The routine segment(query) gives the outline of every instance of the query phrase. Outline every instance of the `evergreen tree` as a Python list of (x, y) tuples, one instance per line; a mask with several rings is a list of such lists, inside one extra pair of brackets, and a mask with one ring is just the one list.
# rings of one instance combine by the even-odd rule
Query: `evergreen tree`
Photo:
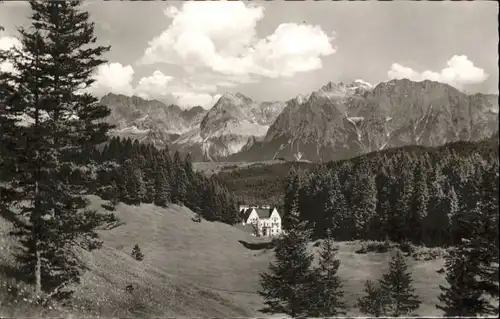
[(442, 292), (439, 298), (441, 304), (436, 307), (443, 310), (446, 316), (473, 316), (498, 313), (497, 307), (493, 307), (483, 294), (487, 293), (494, 297), (498, 295), (498, 252), (491, 237), (495, 235), (489, 228), (493, 222), (490, 218), (486, 218), (482, 211), (483, 205), (479, 203), (468, 215), (463, 214), (457, 219), (463, 235), (462, 243), (453, 248), (446, 257), (445, 267), (448, 287), (440, 286)]
[(123, 165), (123, 169), (124, 173), (123, 176), (126, 180), (126, 197), (124, 201), (129, 204), (133, 204), (138, 205), (145, 196), (146, 190), (143, 180), (141, 170), (134, 164), (132, 160), (126, 159)]
[(166, 178), (165, 174), (166, 173), (162, 171), (158, 171), (156, 176), (155, 185), (155, 193), (154, 204), (158, 206), (165, 207), (166, 207), (169, 202), (170, 204), (171, 198), (171, 189), (169, 183)]
[[(266, 307), (265, 311), (284, 313), (294, 317), (298, 317), (305, 316), (310, 306), (308, 300), (309, 297), (307, 292), (311, 282), (314, 278), (311, 266), (313, 259), (313, 255), (307, 252), (307, 244), (310, 237), (310, 230), (307, 229), (307, 223), (300, 220), (298, 208), (298, 199), (292, 202), (288, 215), (288, 222), (286, 232), (278, 242), (275, 248), (275, 261), (270, 264), (268, 273), (261, 274), (261, 282), (262, 290), (258, 293), (264, 298)], [(298, 198), (298, 189), (292, 197)]]
[(386, 297), (383, 290), (379, 287), (376, 287), (372, 281), (366, 281), (364, 291), (366, 295), (358, 299), (357, 304), (360, 311), (361, 312), (375, 317), (386, 316)]
[(429, 199), (429, 195), (427, 185), (426, 176), (421, 165), (417, 165), (415, 172), (415, 191), (413, 195), (413, 201), (411, 209), (407, 232), (408, 232), (411, 241), (416, 245), (421, 244), (422, 240), (423, 232), (423, 221), (427, 215), (427, 206)]
[(368, 239), (375, 233), (380, 230), (374, 230), (372, 226), (373, 220), (376, 214), (377, 200), (377, 191), (375, 181), (375, 177), (367, 172), (357, 183), (356, 187), (353, 191), (355, 195), (354, 210), (356, 233), (356, 237), (362, 239)]
[(131, 256), (138, 261), (142, 261), (144, 258), (144, 254), (142, 253), (138, 244), (135, 244), (131, 253)]
[(388, 222), (390, 223), (393, 236), (393, 240), (400, 243), (406, 241), (410, 236), (407, 230), (409, 217), (411, 216), (413, 192), (413, 172), (405, 170), (401, 177), (399, 178), (395, 204), (394, 214), (393, 218)]
[(437, 163), (431, 171), (428, 181), (430, 183), (429, 188), (429, 201), (427, 208), (428, 213), (423, 222), (423, 235), (424, 243), (428, 246), (441, 246), (449, 243), (448, 240), (448, 235), (449, 219), (447, 215), (446, 195), (444, 192), (444, 181), (445, 177), (442, 172), (439, 164)]
[(283, 230), (293, 226), (298, 224), (300, 220), (299, 207), (299, 201), (300, 179), (299, 175), (296, 170), (292, 167), (289, 172), (286, 179), (285, 189), (284, 204), (284, 209), (282, 221)]
[(174, 154), (174, 158), (172, 166), (172, 197), (172, 202), (180, 204), (186, 204), (188, 182), (186, 172), (180, 156), (180, 154), (177, 150)]
[(331, 229), (336, 236), (336, 238), (347, 239), (352, 228), (351, 222), (353, 221), (348, 211), (346, 202), (337, 174), (332, 171), (326, 173), (325, 189), (324, 190), (325, 194), (324, 213), (324, 221), (318, 221), (318, 225), (324, 225), (323, 230), (327, 229)]
[(398, 250), (390, 263), (390, 269), (388, 274), (384, 274), (380, 282), (381, 288), (388, 300), (387, 309), (389, 315), (398, 317), (398, 316), (411, 314), (414, 310), (418, 309), (421, 303), (414, 291), (411, 275), (407, 270), (407, 266), (404, 255)]
[(326, 237), (321, 246), (319, 265), (314, 271), (315, 278), (310, 282), (311, 288), (309, 295), (309, 303), (308, 316), (313, 317), (324, 317), (337, 316), (341, 314), (345, 315), (345, 305), (343, 301), (343, 293), (341, 280), (337, 274), (341, 262), (336, 257), (336, 253), (338, 249), (334, 246), (331, 230), (327, 230)]
[[(96, 163), (89, 162), (92, 147), (105, 141), (110, 127), (103, 119), (109, 115), (109, 109), (97, 103), (98, 99), (81, 91), (93, 83), (91, 76), (93, 69), (104, 62), (100, 57), (109, 48), (95, 45), (93, 26), (88, 20), (88, 13), (79, 11), (77, 1), (38, 2), (30, 1), (32, 12), (32, 29), (19, 28), (22, 49), (14, 48), (7, 55), (16, 72), (0, 74), (0, 104), (4, 104), (4, 110), (0, 114), (0, 141), (2, 152), (1, 189), (3, 205), (17, 217), (15, 234), (24, 246), (18, 257), (23, 269), (35, 283), (37, 295), (50, 291), (48, 296), (63, 295), (62, 289), (69, 284), (78, 282), (83, 269), (72, 248), (75, 244), (88, 249), (98, 248), (101, 244), (94, 230), (105, 218), (93, 211), (86, 210), (87, 202), (83, 196), (86, 190), (81, 184), (74, 183), (77, 175), (86, 179), (95, 172)], [(14, 204), (22, 199), (25, 204), (21, 211), (13, 209)], [(21, 125), (19, 121), (22, 116), (32, 119), (32, 123)]]

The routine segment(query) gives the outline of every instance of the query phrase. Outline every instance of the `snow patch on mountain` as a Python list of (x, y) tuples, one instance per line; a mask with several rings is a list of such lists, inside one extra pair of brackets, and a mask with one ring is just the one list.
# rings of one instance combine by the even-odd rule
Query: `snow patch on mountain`
[(122, 133), (140, 134), (146, 134), (150, 132), (152, 130), (148, 129), (140, 129), (135, 126), (130, 126), (132, 127), (127, 127), (116, 131)]

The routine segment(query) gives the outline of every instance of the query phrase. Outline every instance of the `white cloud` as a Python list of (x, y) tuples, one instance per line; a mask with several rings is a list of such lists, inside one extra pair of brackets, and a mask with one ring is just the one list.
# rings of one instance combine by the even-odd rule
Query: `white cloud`
[(214, 72), (226, 75), (241, 76), (250, 75), (273, 78), (292, 75), (299, 72), (306, 72), (322, 67), (321, 57), (335, 53), (331, 43), (333, 36), (329, 37), (319, 26), (290, 23), (280, 24), (272, 34), (263, 39), (257, 39), (256, 34), (256, 25), (264, 17), (264, 10), (261, 6), (247, 5), (243, 2), (221, 2), (187, 2), (179, 9), (170, 6), (164, 13), (173, 20), (169, 27), (158, 36), (151, 40), (140, 62), (147, 64), (158, 63), (168, 63), (208, 69)]
[(222, 95), (218, 94), (213, 95), (206, 93), (200, 93), (189, 91), (179, 91), (177, 92), (172, 92), (172, 96), (176, 99), (178, 105), (183, 108), (188, 108), (194, 106), (201, 106), (207, 109), (212, 107)]
[(460, 89), (465, 85), (482, 83), (490, 76), (482, 69), (477, 67), (464, 55), (455, 55), (447, 61), (448, 67), (443, 69), (438, 73), (433, 71), (427, 70), (421, 73), (412, 69), (412, 68), (403, 66), (397, 63), (392, 64), (391, 68), (388, 72), (388, 77), (391, 79), (400, 79), (405, 78), (416, 81), (430, 80), (449, 84)]
[(107, 63), (101, 65), (98, 67), (94, 76), (95, 81), (88, 90), (97, 95), (102, 95), (110, 92), (120, 94), (131, 95), (134, 91), (131, 84), (133, 79), (134, 71), (131, 65), (124, 66), (119, 63)]
[(152, 75), (148, 77), (144, 77), (140, 79), (136, 87), (135, 91), (137, 95), (142, 97), (151, 99), (154, 98), (159, 98), (167, 94), (166, 90), (167, 88), (167, 84), (172, 81), (173, 77), (165, 75), (160, 71), (155, 70)]

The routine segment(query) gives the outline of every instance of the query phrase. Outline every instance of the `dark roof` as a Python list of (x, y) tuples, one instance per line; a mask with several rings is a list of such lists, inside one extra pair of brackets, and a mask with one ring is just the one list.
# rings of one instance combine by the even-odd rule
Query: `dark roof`
[(253, 209), (255, 209), (255, 210), (261, 220), (262, 219), (269, 218), (271, 214), (274, 209), (274, 207), (273, 207), (269, 209), (254, 208), (248, 208), (243, 212), (242, 210), (242, 215), (244, 220), (246, 221), (248, 218)]

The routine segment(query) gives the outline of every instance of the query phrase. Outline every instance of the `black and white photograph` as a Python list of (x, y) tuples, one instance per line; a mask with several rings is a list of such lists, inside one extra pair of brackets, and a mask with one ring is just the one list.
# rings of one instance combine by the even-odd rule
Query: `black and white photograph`
[(0, 0), (0, 318), (220, 318), (499, 317), (499, 3), (495, 1), (208, 1)]

